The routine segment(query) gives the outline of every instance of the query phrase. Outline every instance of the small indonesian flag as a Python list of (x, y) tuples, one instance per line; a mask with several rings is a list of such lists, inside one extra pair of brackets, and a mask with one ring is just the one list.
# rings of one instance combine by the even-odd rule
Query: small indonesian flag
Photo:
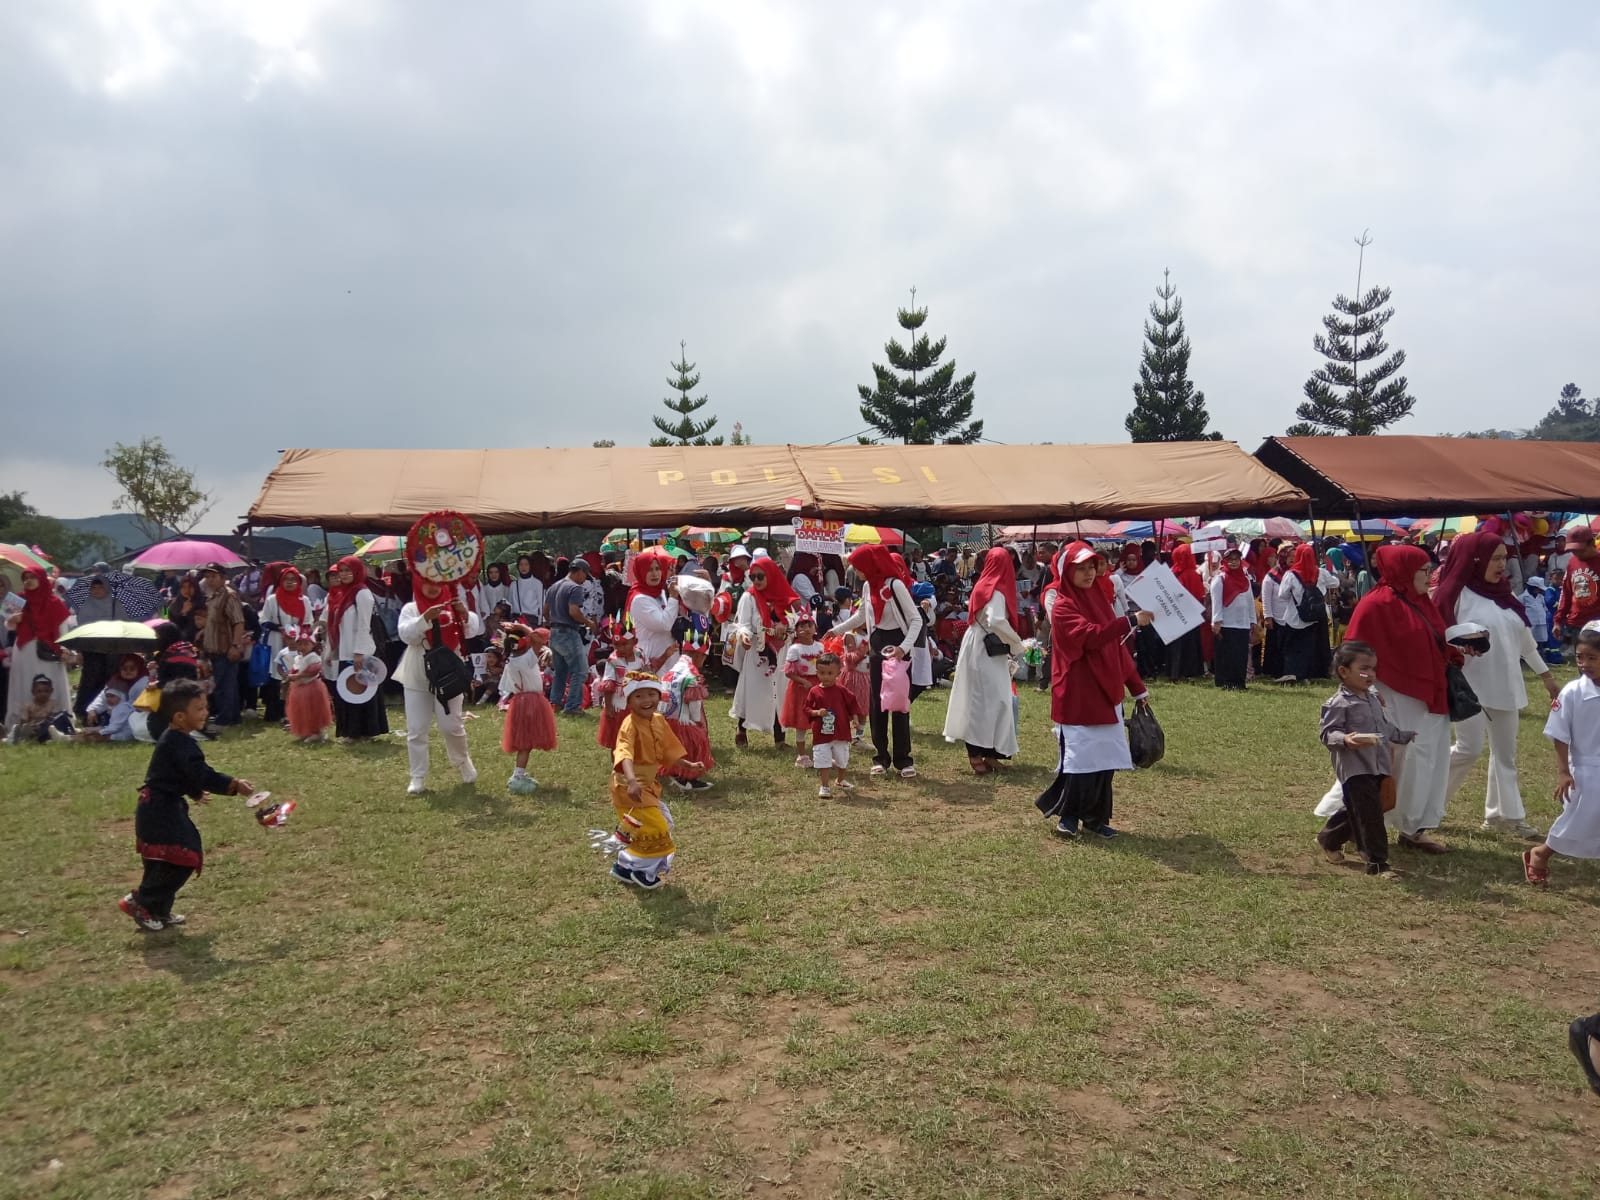
[(795, 512), (800, 512), (803, 508), (803, 503), (800, 499), (794, 498), (788, 498), (785, 502), (785, 507), (786, 511)]

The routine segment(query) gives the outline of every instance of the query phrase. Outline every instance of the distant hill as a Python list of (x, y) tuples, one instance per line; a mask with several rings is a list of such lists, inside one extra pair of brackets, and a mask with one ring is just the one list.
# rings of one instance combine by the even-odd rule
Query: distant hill
[[(82, 533), (98, 534), (111, 540), (116, 549), (112, 557), (119, 557), (125, 553), (146, 546), (149, 540), (139, 529), (131, 516), (125, 513), (114, 513), (90, 518), (62, 519), (61, 523), (69, 528)], [(260, 530), (263, 536), (288, 540), (304, 545), (321, 545), (322, 530), (312, 527), (284, 527)], [(328, 538), (329, 546), (336, 557), (353, 551), (353, 541), (350, 535), (329, 533)], [(202, 540), (229, 542), (229, 535), (197, 531), (193, 536)]]

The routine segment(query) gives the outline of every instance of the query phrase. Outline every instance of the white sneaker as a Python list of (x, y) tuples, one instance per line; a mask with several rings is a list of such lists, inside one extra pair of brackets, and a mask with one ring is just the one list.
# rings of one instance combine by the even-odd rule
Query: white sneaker
[(426, 780), (423, 778), (412, 778), (409, 783), (406, 794), (414, 796), (421, 795), (425, 793), (427, 789)]
[(875, 764), (870, 768), (869, 775), (873, 777), (879, 777), (885, 774), (885, 768), (879, 764)]
[(900, 776), (904, 779), (911, 779), (917, 777), (917, 770), (913, 767), (908, 767), (900, 771)]
[(474, 765), (470, 761), (460, 769), (460, 775), (462, 783), (469, 786), (475, 783), (478, 777), (478, 774)]
[(1536, 841), (1542, 837), (1541, 832), (1525, 820), (1505, 818), (1488, 818), (1483, 821), (1481, 829), (1486, 832), (1509, 832), (1525, 840)]
[(833, 793), (830, 787), (826, 786), (822, 786), (818, 788), (817, 797), (825, 799), (832, 798)]

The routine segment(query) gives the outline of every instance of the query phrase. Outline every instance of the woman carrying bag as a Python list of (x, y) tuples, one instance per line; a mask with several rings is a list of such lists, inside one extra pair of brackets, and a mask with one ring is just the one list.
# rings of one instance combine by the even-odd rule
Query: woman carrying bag
[(1015, 629), (1018, 612), (1016, 565), (1012, 552), (1002, 546), (989, 550), (969, 601), (967, 629), (960, 644), (944, 730), (947, 742), (965, 742), (974, 775), (989, 774), (998, 762), (1011, 759), (1018, 750), (1012, 688), (1012, 656), (1023, 653), (1023, 644)]

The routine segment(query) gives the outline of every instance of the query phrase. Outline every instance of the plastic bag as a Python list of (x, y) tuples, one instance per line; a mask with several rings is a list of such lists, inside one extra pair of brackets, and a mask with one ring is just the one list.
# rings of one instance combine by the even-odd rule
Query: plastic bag
[(1126, 721), (1131, 759), (1136, 768), (1147, 768), (1164, 758), (1165, 746), (1164, 733), (1147, 701), (1137, 701), (1133, 713)]
[(884, 657), (882, 665), (882, 679), (879, 698), (881, 711), (891, 713), (910, 713), (910, 685), (909, 662), (905, 659)]

